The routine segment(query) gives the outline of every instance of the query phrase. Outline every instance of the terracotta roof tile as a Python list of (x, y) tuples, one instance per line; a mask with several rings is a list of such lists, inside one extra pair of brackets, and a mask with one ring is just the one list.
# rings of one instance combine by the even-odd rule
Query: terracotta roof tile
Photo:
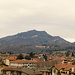
[(38, 61), (35, 60), (16, 60), (11, 62), (18, 63), (33, 63)]
[(55, 67), (59, 70), (63, 68), (65, 69), (67, 69), (65, 68), (70, 69), (72, 65), (70, 64), (65, 64), (59, 63), (61, 64), (56, 64)]
[(13, 61), (16, 60), (17, 57), (15, 56), (9, 56), (8, 59), (9, 61)]
[(64, 57), (61, 57), (61, 60), (68, 60)]
[(63, 68), (65, 70), (72, 70), (72, 67), (74, 67), (74, 73), (75, 71), (75, 65), (69, 64), (56, 64), (55, 67), (59, 70)]

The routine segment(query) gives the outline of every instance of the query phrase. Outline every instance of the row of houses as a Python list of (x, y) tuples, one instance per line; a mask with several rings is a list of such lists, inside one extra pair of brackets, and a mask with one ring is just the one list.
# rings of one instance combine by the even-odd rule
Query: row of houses
[[(52, 56), (49, 55), (49, 56), (51, 59), (46, 61), (42, 60), (41, 59), (41, 58), (34, 58), (30, 60), (23, 59), (21, 60), (16, 59), (16, 56), (12, 56), (8, 57), (5, 59), (3, 59), (3, 64), (6, 66), (2, 66), (4, 67), (0, 69), (1, 73), (0, 71), (0, 75), (2, 74), (3, 75), (75, 75), (75, 64), (73, 64), (74, 58), (68, 58), (64, 57)], [(41, 57), (41, 55), (39, 56)]]
[(7, 59), (5, 59), (4, 62), (4, 64), (8, 66), (21, 67), (28, 68), (32, 69), (37, 68), (49, 67), (53, 66), (56, 62), (55, 60), (45, 61), (40, 61), (32, 59), (30, 60), (18, 60), (10, 61)]
[(18, 67), (7, 67), (3, 69), (2, 68), (2, 72), (1, 75), (75, 75), (75, 65), (69, 64), (65, 64), (59, 63), (61, 64), (55, 64), (54, 66), (47, 68), (48, 67), (44, 68), (32, 69), (28, 68)]

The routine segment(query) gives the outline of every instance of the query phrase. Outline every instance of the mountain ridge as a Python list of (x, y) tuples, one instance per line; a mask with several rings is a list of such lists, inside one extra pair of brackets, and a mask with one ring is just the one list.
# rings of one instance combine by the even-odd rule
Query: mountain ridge
[(29, 30), (31, 31), (23, 32), (19, 33), (14, 35), (5, 37), (0, 39), (0, 44), (18, 44), (22, 45), (23, 44), (24, 45), (29, 44), (33, 45), (36, 44), (40, 45), (41, 44), (67, 44), (71, 43), (65, 40), (59, 36), (53, 36), (49, 34), (45, 31)]

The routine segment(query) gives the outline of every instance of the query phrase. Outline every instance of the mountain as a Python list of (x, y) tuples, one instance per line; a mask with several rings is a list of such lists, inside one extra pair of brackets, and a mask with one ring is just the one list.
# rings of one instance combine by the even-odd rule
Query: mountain
[(6, 45), (39, 45), (48, 44), (46, 45), (53, 44), (58, 44), (56, 45), (65, 44), (69, 44), (71, 43), (58, 36), (52, 36), (47, 33), (48, 32), (43, 31), (31, 30), (31, 31), (19, 33), (15, 35), (11, 36), (8, 36), (0, 39), (0, 45), (3, 45), (1, 44)]
[[(43, 31), (32, 30), (27, 32), (22, 32), (14, 35), (5, 37), (0, 39), (0, 52), (15, 52), (13, 53), (19, 52), (17, 53), (22, 52), (28, 53), (31, 52), (44, 53), (48, 52), (49, 53), (53, 51), (54, 50), (69, 50), (67, 49), (72, 50), (73, 49), (74, 51), (75, 47), (75, 44), (73, 44), (58, 36), (53, 36), (48, 34), (47, 32)], [(47, 48), (38, 48), (37, 45), (46, 46), (50, 47), (49, 48), (45, 47)]]

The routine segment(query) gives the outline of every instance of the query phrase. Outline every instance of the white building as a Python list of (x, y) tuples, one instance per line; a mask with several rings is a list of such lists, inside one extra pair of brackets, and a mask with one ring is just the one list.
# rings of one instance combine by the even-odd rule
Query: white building
[(10, 66), (18, 67), (22, 67), (31, 68), (37, 68), (37, 61), (33, 60), (14, 60), (16, 61), (12, 61), (10, 62)]

